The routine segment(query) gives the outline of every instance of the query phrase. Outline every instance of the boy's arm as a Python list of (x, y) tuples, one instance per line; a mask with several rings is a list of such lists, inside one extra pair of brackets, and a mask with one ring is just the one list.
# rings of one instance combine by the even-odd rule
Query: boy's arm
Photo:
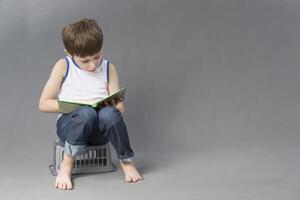
[(54, 66), (50, 76), (46, 84), (45, 85), (40, 98), (39, 103), (39, 110), (42, 112), (57, 112), (59, 111), (58, 102), (56, 98), (58, 92), (67, 69), (67, 65), (65, 60), (64, 59), (60, 59)]
[[(113, 64), (110, 63), (109, 66), (109, 82), (108, 86), (109, 94), (111, 94), (120, 90), (118, 75), (116, 68)], [(123, 114), (125, 111), (125, 107), (123, 102), (121, 101), (119, 101), (116, 105), (115, 107)]]

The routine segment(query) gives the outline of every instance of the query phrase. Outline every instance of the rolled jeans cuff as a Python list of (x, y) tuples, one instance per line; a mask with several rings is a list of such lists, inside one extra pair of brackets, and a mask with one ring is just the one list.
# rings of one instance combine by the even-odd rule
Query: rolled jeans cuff
[(133, 161), (133, 157), (131, 157), (129, 158), (119, 159), (121, 163), (122, 162), (128, 162)]
[(73, 145), (69, 143), (66, 141), (65, 140), (64, 151), (65, 154), (73, 157), (87, 153), (87, 145)]
[(134, 155), (134, 153), (132, 152), (128, 153), (130, 154), (124, 155), (118, 155), (118, 159), (121, 161), (133, 161)]

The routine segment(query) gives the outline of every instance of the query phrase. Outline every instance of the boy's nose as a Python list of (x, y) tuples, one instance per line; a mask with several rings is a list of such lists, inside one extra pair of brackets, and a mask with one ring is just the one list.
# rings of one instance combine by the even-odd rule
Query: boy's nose
[(91, 71), (95, 71), (97, 67), (96, 63), (91, 63), (89, 66), (89, 70)]

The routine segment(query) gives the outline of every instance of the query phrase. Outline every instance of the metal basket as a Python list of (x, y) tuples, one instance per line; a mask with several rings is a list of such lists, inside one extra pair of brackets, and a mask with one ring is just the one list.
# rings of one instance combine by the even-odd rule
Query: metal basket
[[(103, 145), (97, 145), (87, 146), (87, 153), (85, 154), (76, 156), (74, 162), (72, 173), (73, 174), (92, 173), (105, 172), (114, 171), (117, 169), (114, 165), (111, 160), (111, 154), (110, 150), (109, 143), (107, 143)], [(64, 154), (64, 145), (60, 140), (56, 140), (54, 143), (54, 153), (53, 162), (54, 163), (49, 166), (51, 174), (55, 176), (57, 176), (58, 170), (60, 165), (63, 160)]]

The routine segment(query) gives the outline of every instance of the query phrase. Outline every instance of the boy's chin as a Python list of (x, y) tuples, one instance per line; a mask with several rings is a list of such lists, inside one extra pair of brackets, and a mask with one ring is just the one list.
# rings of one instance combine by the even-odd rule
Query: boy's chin
[(97, 69), (93, 70), (84, 69), (84, 71), (91, 72), (96, 72)]

